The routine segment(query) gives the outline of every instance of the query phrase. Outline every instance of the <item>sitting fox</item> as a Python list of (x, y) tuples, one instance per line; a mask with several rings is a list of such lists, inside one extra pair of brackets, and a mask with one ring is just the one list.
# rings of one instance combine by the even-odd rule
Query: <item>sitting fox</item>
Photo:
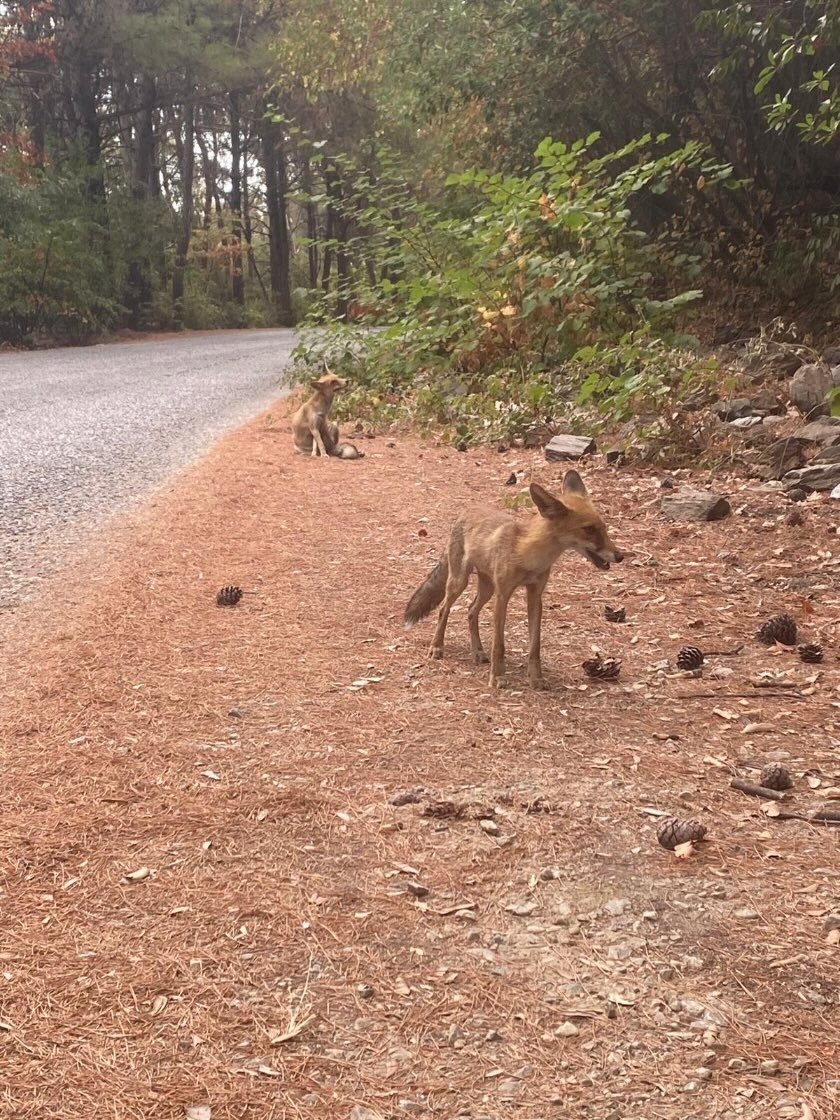
[(325, 374), (311, 383), (313, 393), (294, 415), (292, 419), (293, 443), (296, 452), (313, 456), (330, 456), (345, 459), (358, 459), (364, 457), (364, 453), (360, 451), (351, 443), (340, 443), (338, 424), (327, 420), (335, 393), (344, 389), (348, 382), (334, 374), (325, 363)]

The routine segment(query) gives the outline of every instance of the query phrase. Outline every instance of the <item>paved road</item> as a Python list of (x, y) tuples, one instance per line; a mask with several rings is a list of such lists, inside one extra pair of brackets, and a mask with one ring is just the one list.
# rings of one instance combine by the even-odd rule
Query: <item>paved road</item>
[(282, 375), (295, 339), (288, 329), (227, 332), (42, 352), (0, 355), (0, 610), (12, 607), (60, 557), (60, 553), (108, 516), (142, 495), (204, 451), (220, 433), (253, 415), (283, 393)]

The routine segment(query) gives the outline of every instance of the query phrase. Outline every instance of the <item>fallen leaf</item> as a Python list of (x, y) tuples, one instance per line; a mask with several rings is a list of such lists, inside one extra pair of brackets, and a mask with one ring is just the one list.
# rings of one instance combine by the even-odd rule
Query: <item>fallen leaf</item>
[(307, 1026), (314, 1021), (315, 1017), (314, 1014), (299, 1023), (289, 1027), (285, 1032), (271, 1037), (270, 1042), (272, 1046), (277, 1045), (295, 1038), (302, 1033)]
[(133, 871), (124, 874), (123, 880), (132, 882), (141, 881), (151, 876), (151, 869), (145, 866), (141, 866), (141, 867)]
[(258, 822), (262, 822), (266, 820), (268, 816), (268, 809), (260, 809), (256, 815), (256, 819)]
[(619, 1006), (634, 1006), (635, 1000), (626, 996), (618, 992), (611, 992), (606, 996), (609, 1003)]
[(201, 775), (206, 777), (211, 780), (216, 781), (220, 781), (221, 779), (219, 774), (212, 770), (206, 770), (201, 772)]
[(281, 1077), (283, 1076), (282, 1072), (266, 1064), (260, 1064), (257, 1068), (259, 1073), (269, 1077)]
[(773, 802), (761, 806), (762, 810), (765, 815), (772, 818), (779, 817), (781, 814), (781, 810), (778, 804)]
[(166, 1007), (168, 1003), (168, 996), (160, 994), (154, 998), (151, 1008), (151, 1014), (154, 1016), (162, 1012)]
[(676, 858), (681, 859), (691, 858), (695, 854), (696, 850), (693, 841), (686, 841), (686, 842), (676, 845), (673, 850)]

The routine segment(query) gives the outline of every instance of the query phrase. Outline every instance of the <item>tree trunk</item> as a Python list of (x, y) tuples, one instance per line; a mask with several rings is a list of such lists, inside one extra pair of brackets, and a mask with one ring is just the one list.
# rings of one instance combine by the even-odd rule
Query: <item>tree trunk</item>
[(291, 303), (291, 285), (290, 276), (291, 250), (287, 216), (287, 176), (286, 161), (282, 135), (278, 125), (265, 119), (262, 126), (263, 134), (263, 163), (266, 185), (266, 207), (269, 229), (270, 271), (270, 284), (278, 325), (290, 327), (293, 323)]
[(318, 287), (319, 260), (318, 245), (318, 224), (317, 205), (311, 198), (313, 191), (313, 179), (310, 159), (307, 154), (302, 154), (301, 179), (303, 190), (306, 196), (306, 212), (309, 285), (312, 290)]
[(238, 95), (231, 93), (230, 98), (230, 108), (229, 119), (231, 154), (231, 192), (230, 196), (232, 237), (231, 256), (231, 290), (234, 301), (243, 306), (245, 301), (244, 280), (242, 262), (242, 146), (240, 111)]
[(185, 273), (191, 238), (193, 211), (194, 157), (195, 133), (195, 109), (191, 99), (192, 89), (187, 90), (187, 99), (183, 107), (183, 130), (181, 148), (180, 187), (181, 195), (181, 211), (179, 235), (177, 240), (175, 262), (172, 285), (173, 306), (175, 319), (179, 326), (183, 326), (184, 306)]

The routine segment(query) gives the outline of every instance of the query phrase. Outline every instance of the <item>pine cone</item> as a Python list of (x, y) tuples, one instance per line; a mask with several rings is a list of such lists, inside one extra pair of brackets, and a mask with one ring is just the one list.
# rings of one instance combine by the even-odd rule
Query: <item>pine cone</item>
[(219, 606), (234, 606), (240, 601), (243, 595), (243, 591), (239, 586), (233, 585), (226, 585), (219, 590), (216, 596), (216, 604)]
[(661, 820), (656, 830), (657, 839), (660, 845), (669, 850), (673, 850), (679, 845), (690, 841), (699, 842), (705, 838), (707, 831), (707, 827), (695, 819), (686, 820), (673, 817), (666, 817)]
[(623, 623), (626, 619), (626, 612), (625, 608), (612, 608), (608, 606), (604, 606), (604, 614), (607, 621), (617, 623)]
[(611, 658), (602, 659), (600, 655), (583, 662), (583, 668), (587, 675), (595, 679), (608, 680), (615, 680), (619, 675), (621, 667), (621, 661), (617, 659)]
[(677, 669), (684, 671), (692, 671), (700, 669), (703, 666), (705, 658), (702, 650), (695, 646), (684, 646), (679, 650), (676, 660)]
[(772, 617), (761, 625), (756, 632), (757, 639), (764, 644), (769, 646), (778, 643), (788, 646), (796, 645), (797, 625), (795, 620), (789, 613)]
[(798, 651), (801, 661), (808, 663), (818, 663), (822, 662), (824, 654), (822, 645), (818, 643), (799, 644)]
[(793, 783), (788, 769), (780, 763), (776, 762), (770, 762), (761, 770), (759, 781), (760, 785), (766, 788), (778, 791), (786, 790), (792, 787)]

